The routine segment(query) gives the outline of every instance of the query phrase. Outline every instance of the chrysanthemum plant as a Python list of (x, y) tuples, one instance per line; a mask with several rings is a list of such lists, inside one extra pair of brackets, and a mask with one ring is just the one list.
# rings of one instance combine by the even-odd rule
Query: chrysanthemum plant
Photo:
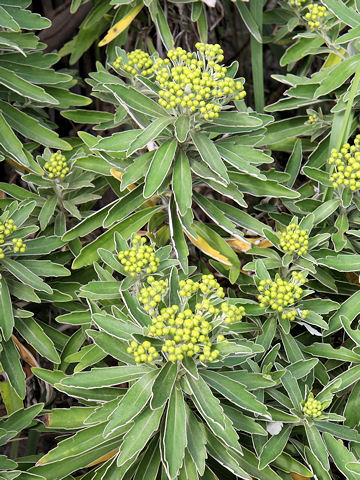
[[(247, 244), (243, 231), (236, 227), (261, 234), (263, 226), (240, 208), (245, 207), (244, 193), (260, 196), (265, 195), (289, 199), (298, 198), (298, 194), (282, 184), (284, 177), (268, 167), (273, 161), (264, 151), (254, 147), (262, 140), (266, 125), (273, 120), (271, 116), (257, 113), (244, 105), (244, 79), (237, 77), (238, 64), (234, 62), (230, 67), (223, 66), (224, 56), (221, 46), (197, 43), (195, 52), (188, 52), (180, 48), (168, 51), (165, 59), (137, 50), (129, 53), (119, 50), (119, 57), (113, 62), (111, 74), (99, 66), (99, 71), (90, 75), (94, 96), (114, 104), (116, 111), (112, 121), (96, 128), (111, 128), (121, 124), (126, 126), (125, 130), (104, 138), (78, 133), (103, 166), (111, 166), (113, 175), (119, 179), (120, 198), (103, 214), (93, 218), (91, 225), (88, 219), (64, 236), (65, 240), (76, 238), (82, 228), (115, 227), (131, 210), (157, 204), (167, 215), (169, 232), (180, 266), (186, 273), (188, 250), (185, 237), (206, 252), (217, 252), (217, 258), (230, 268), (230, 279), (235, 280), (240, 268), (240, 263), (222, 237), (233, 237)], [(216, 226), (215, 228), (194, 219), (193, 201)], [(75, 261), (74, 266), (80, 266), (88, 262), (84, 251)], [(220, 195), (237, 204), (237, 208), (217, 199)], [(96, 257), (96, 240), (90, 248)], [(211, 191), (212, 201), (204, 191)]]

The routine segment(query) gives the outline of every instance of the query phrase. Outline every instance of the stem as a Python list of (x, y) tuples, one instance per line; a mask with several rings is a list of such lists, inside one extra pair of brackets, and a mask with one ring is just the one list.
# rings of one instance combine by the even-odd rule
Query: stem
[[(339, 150), (341, 146), (348, 137), (350, 128), (352, 109), (356, 93), (358, 89), (360, 81), (360, 61), (359, 61), (353, 80), (350, 90), (349, 97), (346, 108), (343, 120), (341, 131), (335, 148)], [(333, 187), (326, 187), (323, 197), (324, 201), (328, 200), (333, 190)], [(332, 174), (335, 167), (335, 165), (331, 165), (329, 172), (329, 176)]]
[[(255, 108), (257, 112), (262, 113), (264, 112), (264, 87), (263, 64), (263, 46), (251, 34), (250, 38), (251, 58), (253, 68), (252, 71), (254, 90), (254, 94)], [(250, 11), (257, 23), (261, 34), (262, 34), (263, 14), (263, 4), (262, 0), (250, 2)]]

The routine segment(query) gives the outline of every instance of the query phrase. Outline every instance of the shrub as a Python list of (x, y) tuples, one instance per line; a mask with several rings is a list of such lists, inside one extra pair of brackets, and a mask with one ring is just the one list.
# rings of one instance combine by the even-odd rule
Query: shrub
[[(49, 28), (50, 21), (29, 9), (28, 1), (0, 2), (0, 148), (2, 173), (0, 207), (0, 361), (3, 377), (0, 386), (3, 409), (0, 421), (0, 477), (6, 479), (86, 480), (307, 479), (359, 479), (360, 448), (358, 395), (360, 390), (359, 277), (359, 137), (356, 133), (360, 69), (358, 46), (360, 18), (358, 2), (289, 0), (267, 5), (262, 2), (153, 2), (72, 1), (69, 15), (89, 9), (75, 36), (56, 53), (43, 53), (45, 46), (32, 31)], [(236, 38), (239, 21), (249, 41), (236, 51), (229, 40), (228, 31)], [(97, 57), (85, 82), (77, 81), (84, 58)], [(93, 110), (82, 108), (91, 103), (86, 87), (97, 104)], [(55, 117), (65, 139), (56, 133)], [(91, 48), (95, 41), (107, 51)], [(63, 68), (52, 69), (61, 58)]]

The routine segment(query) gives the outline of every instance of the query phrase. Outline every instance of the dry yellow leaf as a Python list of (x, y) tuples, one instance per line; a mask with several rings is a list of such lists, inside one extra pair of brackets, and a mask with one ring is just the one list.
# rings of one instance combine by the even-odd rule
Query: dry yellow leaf
[(198, 236), (198, 239), (196, 239), (185, 230), (184, 231), (185, 233), (191, 242), (202, 251), (209, 256), (218, 261), (226, 265), (231, 266), (232, 266), (232, 264), (227, 257), (226, 257), (219, 252), (208, 244), (202, 237)]
[(90, 467), (94, 466), (100, 463), (102, 463), (113, 457), (118, 453), (119, 449), (116, 449), (104, 455), (88, 465), (87, 464), (87, 468)]
[(251, 247), (253, 245), (254, 245), (261, 248), (265, 248), (273, 246), (271, 242), (266, 239), (262, 237), (248, 237), (245, 242), (239, 239), (233, 238), (231, 238), (226, 240), (229, 245), (230, 246), (236, 251), (240, 252), (244, 252), (248, 251)]
[(302, 475), (298, 474), (294, 472), (291, 472), (291, 476), (292, 480), (308, 480), (309, 477), (306, 477)]
[(99, 42), (98, 46), (104, 46), (108, 44), (126, 29), (141, 10), (145, 4), (142, 1), (137, 5), (126, 15), (118, 22), (114, 26), (110, 28), (104, 38)]
[(13, 335), (12, 334), (12, 339), (14, 342), (19, 351), (21, 357), (26, 363), (32, 367), (39, 367), (39, 365), (36, 360), (32, 353), (27, 348), (23, 346), (19, 340)]

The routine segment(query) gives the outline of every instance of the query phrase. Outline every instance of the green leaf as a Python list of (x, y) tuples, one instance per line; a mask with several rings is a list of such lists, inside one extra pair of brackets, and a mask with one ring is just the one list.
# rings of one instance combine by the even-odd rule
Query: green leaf
[(90, 265), (99, 258), (98, 249), (102, 247), (111, 251), (115, 248), (114, 237), (114, 232), (121, 232), (122, 236), (127, 239), (146, 224), (155, 212), (159, 210), (159, 207), (150, 207), (137, 212), (115, 225), (98, 237), (94, 241), (83, 248), (80, 253), (75, 259), (72, 266), (73, 269), (77, 269), (87, 265)]
[(256, 22), (246, 4), (241, 0), (236, 0), (236, 5), (241, 17), (248, 29), (251, 35), (260, 43), (262, 43), (262, 39), (257, 22)]
[(200, 372), (201, 376), (205, 379), (208, 384), (226, 398), (236, 405), (242, 408), (259, 414), (269, 418), (269, 415), (267, 409), (264, 404), (258, 401), (254, 395), (247, 391), (242, 384), (217, 372), (210, 370), (201, 370)]
[(29, 161), (22, 148), (22, 145), (6, 121), (2, 113), (0, 111), (0, 143), (4, 149), (24, 166), (29, 166)]
[(187, 210), (191, 208), (192, 202), (192, 179), (189, 161), (186, 153), (182, 150), (178, 150), (175, 161), (174, 166), (172, 182), (173, 190), (177, 207), (181, 216), (185, 215)]
[(175, 135), (179, 143), (184, 143), (190, 130), (190, 116), (185, 114), (179, 116), (176, 120), (174, 125), (175, 131)]
[(290, 434), (292, 430), (292, 426), (284, 426), (279, 434), (272, 436), (264, 445), (261, 452), (259, 459), (259, 469), (263, 469), (270, 463), (274, 461), (283, 451), (287, 444)]
[(203, 475), (205, 469), (207, 454), (205, 444), (206, 446), (206, 432), (203, 423), (200, 423), (194, 413), (187, 407), (186, 427), (187, 437), (187, 448), (195, 464), (200, 475)]
[(9, 340), (11, 336), (12, 330), (14, 326), (14, 319), (12, 307), (11, 299), (8, 286), (4, 278), (0, 278), (0, 326), (3, 337), (5, 341)]
[(60, 113), (63, 117), (71, 120), (76, 123), (89, 124), (95, 124), (100, 123), (106, 121), (111, 121), (115, 115), (109, 112), (92, 110), (78, 109), (62, 111)]
[(5, 119), (11, 127), (26, 138), (36, 141), (45, 146), (51, 147), (56, 149), (69, 150), (72, 148), (69, 143), (59, 138), (58, 134), (51, 130), (45, 127), (37, 120), (31, 116), (14, 107), (8, 103), (0, 101), (0, 109)]
[(171, 239), (176, 257), (178, 259), (182, 269), (185, 274), (189, 273), (188, 272), (188, 258), (189, 252), (183, 230), (181, 223), (179, 219), (176, 211), (175, 202), (173, 198), (170, 199), (168, 213), (169, 211), (169, 224), (171, 235)]
[[(86, 360), (89, 361), (93, 358), (103, 358), (107, 355), (111, 355), (118, 360), (125, 363), (131, 364), (135, 363), (133, 357), (127, 351), (127, 344), (123, 342), (119, 342), (118, 339), (104, 332), (100, 332), (92, 330), (88, 330), (87, 332), (89, 336), (100, 349), (95, 350), (91, 356), (90, 353), (88, 359), (85, 357), (81, 359), (81, 367), (85, 362)], [(96, 362), (93, 362), (86, 366), (88, 366), (98, 362), (100, 360), (96, 360)], [(76, 367), (76, 371), (79, 371), (80, 367)], [(100, 355), (102, 351), (105, 355)]]
[(84, 372), (80, 372), (61, 380), (61, 385), (88, 388), (92, 388), (116, 385), (132, 380), (134, 380), (149, 372), (149, 367), (137, 365), (138, 366), (123, 366), (115, 367), (93, 368), (92, 370)]
[(9, 381), (11, 385), (14, 389), (17, 394), (21, 399), (25, 399), (26, 389), (25, 378), (25, 374), (20, 361), (20, 356), (16, 348), (12, 339), (10, 339), (7, 341), (2, 343), (3, 350), (0, 353), (0, 362), (3, 368), (7, 375)]
[(226, 148), (228, 146), (217, 145), (217, 149), (224, 160), (231, 165), (241, 172), (247, 173), (252, 176), (262, 179), (267, 178), (263, 175), (262, 175), (260, 170), (251, 164), (249, 163), (249, 159), (244, 159), (241, 154), (237, 151), (235, 152), (230, 149)]
[(137, 210), (145, 201), (143, 194), (143, 183), (132, 190), (115, 203), (112, 207), (108, 208), (108, 214), (104, 220), (103, 225), (106, 229), (115, 223), (123, 220), (127, 216)]
[(60, 358), (51, 339), (47, 336), (39, 324), (31, 317), (24, 319), (20, 318), (16, 318), (15, 323), (16, 328), (25, 340), (31, 345), (43, 356), (52, 362), (57, 364), (60, 363)]
[(150, 141), (156, 141), (157, 138), (164, 129), (174, 121), (171, 117), (161, 117), (155, 120), (140, 133), (131, 143), (127, 151), (127, 156), (131, 156), (135, 152), (140, 149), (144, 148)]
[[(69, 460), (72, 457), (76, 457), (84, 453), (97, 445), (99, 446), (105, 442), (103, 436), (104, 424), (93, 426), (91, 426), (85, 429), (79, 431), (74, 435), (58, 443), (56, 447), (51, 450), (38, 461), (36, 465), (52, 464), (54, 468), (54, 463), (60, 461), (66, 458)], [(119, 435), (124, 433), (128, 429), (124, 427), (121, 432), (117, 432), (118, 440), (119, 441)]]
[(352, 254), (340, 254), (333, 256), (329, 256), (322, 258), (317, 259), (317, 263), (328, 267), (335, 270), (343, 272), (354, 272), (360, 270), (360, 255)]
[(152, 410), (147, 407), (141, 414), (137, 416), (133, 425), (129, 432), (125, 435), (117, 461), (117, 465), (120, 466), (132, 458), (143, 449), (153, 434), (158, 428), (164, 408), (160, 408), (156, 410)]
[(155, 22), (162, 41), (168, 51), (174, 48), (174, 43), (173, 36), (171, 31), (166, 17), (159, 3), (157, 3), (156, 15), (154, 19)]
[(219, 182), (225, 185), (229, 184), (229, 179), (226, 168), (214, 143), (209, 139), (207, 135), (199, 132), (191, 132), (191, 137), (194, 144), (199, 153), (201, 158), (212, 171), (219, 176)]
[(239, 173), (231, 173), (230, 178), (234, 183), (238, 185), (241, 191), (257, 196), (262, 197), (266, 196), (292, 199), (299, 198), (300, 194), (282, 185), (278, 182), (273, 180), (262, 180), (258, 178), (251, 176), (247, 174)]
[(91, 150), (110, 152), (110, 153), (125, 152), (129, 148), (129, 144), (134, 141), (141, 131), (137, 129), (132, 130), (128, 130), (120, 132), (115, 133), (108, 137), (101, 138), (95, 145), (91, 147)]
[(19, 281), (24, 283), (37, 290), (52, 294), (53, 290), (45, 283), (43, 281), (40, 277), (36, 275), (32, 272), (26, 267), (20, 263), (14, 260), (10, 259), (3, 259), (2, 263), (12, 275), (14, 275)]
[(1, 84), (18, 94), (32, 100), (43, 103), (55, 105), (59, 104), (58, 100), (46, 92), (43, 88), (29, 82), (23, 79), (10, 70), (0, 66), (0, 84)]
[(353, 8), (348, 8), (342, 1), (341, 3), (334, 0), (322, 0), (322, 3), (338, 18), (342, 21), (347, 25), (352, 27), (356, 27), (360, 24), (360, 20), (359, 16)]
[(166, 463), (168, 475), (171, 479), (176, 478), (184, 459), (185, 452), (185, 448), (187, 444), (186, 429), (185, 403), (182, 391), (179, 387), (174, 387), (171, 394), (168, 405), (166, 419), (164, 435), (164, 459)]
[(207, 429), (207, 450), (211, 456), (217, 460), (217, 461), (231, 472), (243, 479), (251, 480), (251, 478), (243, 468), (239, 464), (238, 458), (242, 456), (236, 454), (236, 453), (227, 447), (214, 435)]
[(302, 347), (302, 350), (315, 356), (324, 357), (328, 359), (333, 359), (357, 363), (360, 363), (360, 355), (344, 347), (335, 348), (329, 344), (323, 343), (316, 343), (316, 342), (311, 345), (306, 347)]
[(144, 177), (149, 168), (152, 158), (154, 154), (154, 151), (151, 151), (137, 157), (134, 160), (125, 170), (121, 178), (120, 188), (122, 191), (130, 185), (136, 182), (140, 179)]
[(118, 405), (113, 411), (105, 428), (104, 432), (104, 436), (112, 435), (112, 433), (120, 427), (129, 423), (139, 414), (146, 405), (151, 397), (153, 384), (158, 374), (158, 370), (154, 369), (144, 375), (128, 389), (126, 393), (121, 399)]
[(163, 407), (169, 398), (174, 387), (177, 375), (178, 369), (177, 362), (172, 362), (168, 361), (162, 368), (153, 385), (152, 390), (152, 396), (150, 405), (153, 410)]
[(139, 92), (131, 87), (127, 87), (120, 85), (116, 84), (104, 84), (105, 88), (109, 89), (118, 98), (120, 102), (125, 108), (129, 107), (144, 114), (153, 118), (168, 117), (169, 115), (167, 111), (156, 102), (148, 97)]
[(360, 480), (360, 472), (357, 473), (346, 467), (352, 462), (358, 464), (358, 460), (352, 452), (346, 448), (341, 440), (336, 440), (328, 433), (324, 433), (324, 439), (329, 452), (336, 466), (344, 475), (348, 480)]
[(360, 291), (357, 291), (343, 302), (340, 307), (330, 319), (329, 322), (329, 329), (325, 333), (326, 336), (331, 334), (337, 331), (342, 328), (341, 321), (341, 316), (346, 317), (351, 323), (360, 312)]
[[(358, 64), (360, 59), (360, 55), (355, 55), (342, 61), (332, 69), (327, 78), (323, 79), (320, 85), (315, 92), (315, 96), (317, 97), (329, 94), (331, 92), (340, 87), (346, 82), (349, 77), (355, 73)], [(357, 16), (353, 14), (353, 20)], [(343, 8), (347, 8), (344, 4)], [(360, 26), (360, 20), (358, 24)]]
[(295, 62), (301, 59), (306, 56), (311, 54), (317, 51), (318, 49), (324, 42), (323, 38), (318, 36), (306, 38), (303, 37), (299, 38), (296, 43), (291, 45), (286, 51), (284, 55), (280, 58), (280, 65), (283, 66), (287, 65), (290, 63)]
[(194, 191), (194, 199), (200, 208), (221, 228), (229, 233), (236, 238), (246, 242), (245, 238), (240, 231), (236, 229), (236, 227), (226, 216), (221, 210), (216, 207), (212, 201)]
[(160, 448), (158, 440), (155, 436), (154, 438), (150, 443), (136, 471), (134, 478), (134, 480), (145, 480), (143, 479), (152, 480), (156, 480), (161, 461)]
[(329, 466), (328, 453), (325, 445), (320, 433), (315, 426), (305, 423), (304, 425), (306, 434), (309, 444), (309, 446), (312, 452), (326, 470), (329, 470)]
[(163, 182), (170, 168), (174, 158), (177, 146), (177, 142), (174, 138), (173, 140), (168, 140), (161, 145), (156, 151), (153, 157), (148, 171), (145, 178), (144, 195), (145, 198), (148, 198), (154, 195)]
[[(36, 416), (41, 412), (44, 406), (43, 402), (32, 406), (28, 408), (19, 410), (10, 415), (7, 419), (3, 420), (1, 424), (1, 428), (8, 432), (8, 439), (13, 437), (24, 429), (28, 427)], [(3, 444), (3, 441), (0, 443)]]
[(225, 418), (223, 410), (220, 405), (219, 401), (212, 393), (210, 388), (201, 376), (197, 381), (190, 375), (186, 375), (187, 382), (196, 402), (196, 404), (202, 415), (206, 418), (217, 424), (220, 428), (225, 429)]

